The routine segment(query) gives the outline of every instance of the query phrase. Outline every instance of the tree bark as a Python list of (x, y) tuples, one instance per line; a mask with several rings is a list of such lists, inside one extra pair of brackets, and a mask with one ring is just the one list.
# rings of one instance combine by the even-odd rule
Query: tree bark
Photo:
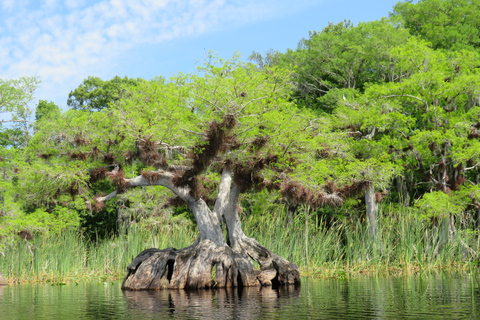
[[(446, 244), (453, 241), (457, 233), (455, 225), (454, 216), (451, 214), (449, 212), (447, 216), (439, 219), (437, 228), (438, 232), (438, 240), (433, 252), (433, 257), (437, 258), (443, 249)], [(473, 249), (466, 243), (460, 239), (458, 239), (459, 242), (464, 251), (464, 257), (473, 257), (474, 259), (478, 259), (478, 253)]]
[(367, 220), (369, 240), (371, 241), (371, 247), (372, 253), (377, 250), (382, 253), (383, 247), (380, 236), (378, 230), (378, 204), (376, 198), (374, 186), (371, 182), (367, 187), (366, 194), (365, 193), (366, 209)]
[[(193, 212), (198, 225), (199, 235), (195, 243), (188, 247), (179, 250), (168, 248), (163, 250), (155, 249), (148, 249), (140, 253), (127, 268), (127, 272), (122, 285), (122, 289), (127, 290), (191, 289), (270, 285), (276, 286), (300, 283), (300, 276), (298, 266), (280, 257), (261, 245), (254, 239), (248, 237), (244, 234), (238, 214), (238, 204), (240, 189), (233, 181), (231, 171), (225, 168), (222, 173), (217, 200), (212, 211), (202, 199), (195, 199), (190, 196), (188, 189), (175, 187), (171, 181), (172, 174), (163, 171), (160, 178), (153, 183), (140, 176), (132, 179), (127, 179), (127, 186), (156, 185), (163, 185), (171, 190), (185, 201)], [(227, 231), (227, 241), (223, 235), (222, 223), (223, 221)], [(255, 268), (253, 261), (258, 262), (260, 269)]]
[(399, 177), (397, 177), (396, 180), (397, 191), (399, 199), (399, 203), (407, 207), (409, 206), (409, 199), (408, 190), (407, 192), (405, 177), (401, 176)]
[(367, 219), (369, 236), (373, 239), (377, 239), (378, 227), (378, 204), (375, 198), (375, 192), (373, 184), (370, 183), (367, 188), (365, 196), (366, 208)]

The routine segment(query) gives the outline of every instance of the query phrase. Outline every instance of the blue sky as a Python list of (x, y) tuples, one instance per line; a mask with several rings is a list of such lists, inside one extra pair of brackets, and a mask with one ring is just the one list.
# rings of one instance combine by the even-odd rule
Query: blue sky
[(209, 50), (216, 51), (222, 58), (230, 58), (237, 50), (245, 59), (254, 51), (263, 53), (270, 49), (283, 52), (290, 48), (294, 49), (302, 38), (308, 37), (310, 29), (320, 31), (330, 22), (336, 23), (347, 19), (355, 23), (380, 19), (388, 15), (398, 0), (288, 0), (97, 0), (0, 0), (0, 79), (12, 79), (24, 76), (37, 76), (42, 82), (35, 95), (37, 99), (53, 101), (65, 109), (68, 93), (79, 85), (87, 76), (97, 76), (106, 80), (118, 75), (148, 79), (160, 76), (168, 77), (177, 72), (194, 72)]

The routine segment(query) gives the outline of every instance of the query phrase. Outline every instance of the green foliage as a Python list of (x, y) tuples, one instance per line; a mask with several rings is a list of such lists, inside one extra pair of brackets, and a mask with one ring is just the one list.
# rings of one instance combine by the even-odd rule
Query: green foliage
[(0, 217), (0, 222), (1, 226), (0, 231), (0, 239), (1, 237), (0, 247), (2, 247), (9, 243), (15, 242), (18, 236), (19, 232), (26, 230), (36, 236), (42, 234), (48, 234), (52, 236), (58, 235), (62, 232), (69, 230), (78, 230), (78, 226), (80, 225), (80, 220), (78, 214), (74, 211), (64, 208), (59, 207), (51, 212), (47, 212), (41, 209), (37, 209), (30, 213), (26, 213), (19, 210), (12, 214)]
[(357, 94), (356, 92), (362, 92), (368, 83), (394, 81), (398, 79), (400, 72), (395, 66), (394, 62), (388, 54), (388, 49), (406, 42), (409, 35), (405, 29), (399, 28), (388, 20), (383, 20), (361, 23), (356, 27), (348, 21), (335, 24), (331, 23), (320, 32), (311, 33), (310, 38), (303, 41), (302, 45), (295, 51), (288, 51), (285, 59), (298, 66), (295, 78), (297, 85), (294, 96), (300, 104), (324, 112), (330, 113), (335, 109), (338, 102)]
[(40, 100), (37, 106), (35, 114), (35, 120), (37, 121), (41, 120), (46, 121), (52, 121), (56, 119), (60, 116), (61, 111), (60, 109), (56, 104), (52, 102), (48, 102), (47, 100)]
[(67, 105), (73, 109), (79, 110), (98, 111), (109, 107), (110, 104), (120, 100), (125, 97), (128, 96), (129, 88), (137, 86), (139, 83), (145, 81), (142, 79), (135, 79), (126, 77), (122, 78), (117, 76), (109, 80), (105, 81), (97, 77), (89, 77), (83, 81), (83, 83), (77, 88), (69, 93)]
[(266, 190), (262, 190), (257, 192), (248, 193), (244, 195), (241, 202), (242, 208), (242, 214), (247, 216), (252, 215), (259, 215), (272, 214), (277, 211), (279, 206), (278, 201), (278, 194), (271, 194)]
[[(461, 40), (455, 50), (441, 51), (423, 39), (412, 36), (398, 23), (397, 16), (391, 19), (365, 23), (354, 26), (348, 22), (330, 25), (321, 32), (315, 32), (294, 52), (289, 52), (285, 55), (297, 64), (295, 79), (298, 83), (295, 95), (297, 104), (325, 112), (320, 121), (326, 130), (318, 134), (315, 140), (316, 157), (311, 166), (313, 175), (343, 183), (356, 179), (365, 179), (373, 182), (379, 190), (393, 190), (392, 178), (396, 176), (400, 189), (409, 185), (410, 200), (436, 190), (446, 192), (455, 191), (454, 196), (461, 202), (459, 192), (466, 180), (477, 185), (477, 164), (480, 160), (478, 152), (478, 126), (479, 86), (478, 77), (480, 57), (477, 51), (469, 50)], [(402, 3), (396, 6), (414, 7), (422, 6), (436, 1), (422, 1), (418, 4)], [(439, 1), (445, 4), (454, 2), (461, 7), (463, 3), (452, 1)], [(469, 10), (464, 6), (458, 10)]]
[(249, 60), (257, 64), (258, 67), (262, 69), (268, 67), (272, 67), (276, 65), (280, 65), (282, 62), (282, 54), (278, 51), (274, 50), (270, 49), (272, 50), (269, 50), (263, 55), (255, 51), (248, 57), (248, 61)]
[(464, 204), (458, 201), (459, 199), (443, 192), (435, 192), (427, 193), (420, 199), (416, 202), (415, 206), (421, 209), (421, 218), (446, 218), (450, 215), (456, 215), (465, 210)]
[(39, 83), (38, 79), (31, 77), (20, 77), (22, 78), (11, 80), (6, 80), (0, 79), (0, 112), (9, 114), (10, 120), (1, 120), (0, 125), (5, 122), (11, 123), (7, 128), (0, 126), (0, 146), (7, 148), (20, 148), (26, 145), (30, 137), (30, 131), (32, 127), (30, 120), (32, 112), (30, 104), (33, 99), (33, 95)]
[(480, 45), (480, 36), (478, 31), (480, 27), (480, 2), (477, 0), (422, 0), (415, 3), (408, 1), (398, 2), (394, 7), (393, 16), (400, 17), (404, 25), (413, 35), (418, 36), (430, 42), (435, 49), (461, 49), (469, 47), (478, 48)]
[(0, 146), (4, 148), (15, 148), (17, 149), (22, 147), (25, 146), (26, 141), (25, 140), (29, 138), (26, 136), (24, 131), (20, 128), (19, 127), (13, 128), (4, 127), (0, 127)]
[(12, 112), (21, 119), (27, 118), (29, 112), (28, 108), (28, 104), (33, 98), (33, 94), (39, 84), (39, 80), (33, 77), (22, 77), (18, 79), (6, 80), (0, 79), (0, 112)]
[(87, 239), (95, 242), (102, 241), (118, 233), (121, 225), (123, 221), (118, 221), (118, 214), (119, 206), (117, 201), (110, 200), (105, 204), (105, 208), (97, 212), (93, 212), (85, 208), (79, 208), (78, 213), (80, 224), (80, 229), (82, 233)]

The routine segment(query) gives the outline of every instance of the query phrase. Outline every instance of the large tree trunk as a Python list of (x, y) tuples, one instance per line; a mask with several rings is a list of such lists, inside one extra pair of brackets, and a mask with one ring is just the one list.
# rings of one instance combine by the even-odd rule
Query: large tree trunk
[[(165, 289), (184, 289), (215, 288), (248, 286), (300, 284), (299, 268), (296, 264), (291, 263), (262, 246), (254, 239), (247, 237), (243, 232), (238, 214), (238, 200), (240, 192), (238, 186), (232, 182), (232, 173), (225, 169), (222, 174), (217, 200), (213, 212), (204, 201), (191, 198), (185, 190), (180, 190), (169, 184), (162, 183), (184, 199), (192, 210), (198, 225), (199, 235), (195, 243), (188, 247), (179, 250), (168, 248), (163, 250), (155, 249), (148, 249), (139, 254), (127, 268), (127, 274), (123, 282), (122, 289), (126, 290)], [(222, 225), (224, 220), (227, 231), (227, 241), (223, 238)], [(253, 261), (257, 262), (260, 267), (255, 269)], [(141, 185), (131, 181), (129, 185)]]

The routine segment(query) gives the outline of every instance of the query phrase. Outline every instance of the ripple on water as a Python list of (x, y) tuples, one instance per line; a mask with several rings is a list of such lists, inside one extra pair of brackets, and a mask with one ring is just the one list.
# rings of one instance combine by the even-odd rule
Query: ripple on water
[(100, 283), (67, 284), (66, 286), (36, 285), (16, 285), (0, 287), (0, 319), (223, 319), (354, 319), (419, 318), (424, 319), (480, 319), (480, 293), (478, 277), (465, 277), (449, 274), (440, 275), (380, 278), (360, 277), (348, 280), (321, 280), (303, 279), (301, 287), (287, 287), (279, 289), (265, 288), (246, 288), (242, 289), (186, 291), (178, 290), (122, 292), (120, 288), (120, 282), (104, 284)]

